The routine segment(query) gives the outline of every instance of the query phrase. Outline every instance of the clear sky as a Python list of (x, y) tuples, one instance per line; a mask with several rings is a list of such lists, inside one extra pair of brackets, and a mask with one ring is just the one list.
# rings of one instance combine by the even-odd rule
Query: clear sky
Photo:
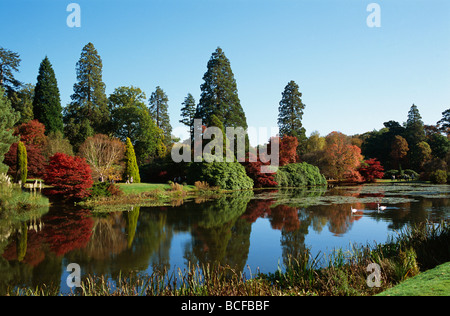
[[(0, 46), (19, 53), (22, 61), (17, 79), (35, 84), (40, 61), (47, 55), (53, 65), (58, 82), (63, 107), (69, 103), (76, 77), (75, 68), (83, 46), (90, 41), (95, 45), (103, 61), (103, 78), (108, 96), (116, 87), (133, 85), (142, 89), (148, 98), (159, 84), (169, 97), (169, 111), (172, 127), (179, 126), (181, 104), (189, 92), (198, 100), (207, 63), (215, 49), (220, 46), (230, 60), (238, 87), (239, 96), (250, 127), (277, 127), (278, 106), (283, 89), (290, 80), (297, 82), (303, 95), (302, 100), (306, 105), (303, 122), (308, 135), (316, 129), (323, 136), (335, 130), (350, 135), (382, 128), (385, 121), (394, 120), (403, 123), (412, 104), (417, 104), (425, 124), (434, 124), (442, 118), (442, 112), (450, 107), (450, 1), (446, 0), (210, 0), (67, 0), (0, 0)], [(69, 28), (65, 22), (70, 13), (65, 10), (70, 2), (79, 3), (81, 10), (81, 27)], [(369, 28), (365, 20), (371, 13), (366, 10), (369, 3), (380, 4), (381, 27)]]

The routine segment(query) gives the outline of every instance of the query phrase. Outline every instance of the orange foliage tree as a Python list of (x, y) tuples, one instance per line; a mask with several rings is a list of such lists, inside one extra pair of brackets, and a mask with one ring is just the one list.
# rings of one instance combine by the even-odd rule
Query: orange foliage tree
[(324, 164), (322, 172), (328, 177), (338, 180), (350, 179), (356, 181), (360, 181), (362, 178), (357, 171), (358, 168), (363, 160), (363, 156), (361, 154), (361, 150), (357, 145), (352, 145), (347, 136), (339, 132), (333, 132), (326, 136), (326, 142), (324, 150)]

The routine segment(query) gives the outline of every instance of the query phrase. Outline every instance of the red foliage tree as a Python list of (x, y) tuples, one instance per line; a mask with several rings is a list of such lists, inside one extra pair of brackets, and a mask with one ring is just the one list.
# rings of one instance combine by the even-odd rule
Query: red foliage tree
[(286, 135), (281, 138), (277, 136), (278, 137), (271, 137), (267, 146), (268, 150), (271, 151), (272, 142), (278, 142), (279, 154), (279, 166), (283, 166), (291, 163), (295, 163), (298, 161), (297, 148), (299, 143), (297, 138), (293, 136), (288, 136)]
[[(270, 162), (265, 163), (261, 162), (259, 158), (255, 159), (249, 159), (243, 164), (245, 168), (247, 174), (254, 182), (254, 188), (270, 187), (274, 187), (278, 185), (274, 178), (275, 173), (261, 173), (261, 167), (265, 165), (270, 165)], [(247, 154), (251, 157), (255, 157), (252, 153)]]
[(383, 178), (384, 174), (384, 169), (380, 162), (375, 158), (370, 158), (372, 159), (365, 160), (365, 161), (358, 170), (362, 177), (363, 177), (365, 181), (369, 182), (373, 182), (376, 180), (374, 179), (379, 179)]
[[(43, 149), (46, 143), (45, 126), (37, 120), (33, 120), (20, 125), (15, 129), (14, 135), (20, 135), (20, 140), (24, 143), (27, 150), (28, 168), (28, 174), (29, 178), (38, 177), (42, 177), (45, 171), (45, 158), (43, 154)], [(5, 156), (5, 163), (10, 167), (8, 172), (11, 176), (16, 174), (17, 158), (17, 148), (18, 142), (11, 145), (9, 152)]]
[(44, 178), (44, 183), (53, 187), (47, 193), (51, 195), (61, 195), (66, 198), (73, 198), (80, 199), (89, 196), (90, 194), (88, 190), (93, 184), (91, 173), (91, 168), (84, 158), (70, 156), (62, 153), (57, 153), (51, 157), (48, 166), (46, 166), (46, 174)]

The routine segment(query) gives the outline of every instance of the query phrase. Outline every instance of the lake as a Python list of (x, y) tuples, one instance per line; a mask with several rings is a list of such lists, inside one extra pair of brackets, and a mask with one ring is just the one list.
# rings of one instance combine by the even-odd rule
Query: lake
[[(6, 288), (44, 284), (60, 285), (60, 292), (65, 293), (71, 291), (66, 284), (67, 273), (66, 268), (69, 263), (79, 263), (82, 275), (105, 275), (112, 279), (131, 272), (150, 273), (155, 269), (185, 269), (189, 264), (219, 263), (231, 266), (249, 275), (258, 271), (273, 272), (282, 267), (288, 257), (309, 249), (313, 255), (320, 254), (330, 255), (336, 249), (350, 250), (352, 245), (383, 243), (407, 225), (425, 221), (436, 222), (450, 219), (450, 186), (402, 183), (352, 186), (339, 186), (332, 188), (261, 190), (237, 192), (212, 200), (201, 198), (175, 202), (173, 206), (159, 207), (131, 207), (127, 212), (97, 213), (72, 206), (53, 204), (47, 214), (30, 221), (8, 225), (8, 221), (0, 221), (0, 294), (5, 293)], [(377, 204), (387, 207), (379, 212)]]

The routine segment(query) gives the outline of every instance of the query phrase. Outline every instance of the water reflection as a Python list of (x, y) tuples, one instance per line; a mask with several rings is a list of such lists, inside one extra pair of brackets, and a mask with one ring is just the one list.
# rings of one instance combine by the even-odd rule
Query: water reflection
[[(171, 207), (132, 207), (128, 211), (105, 214), (95, 214), (83, 209), (54, 204), (46, 215), (23, 222), (13, 228), (0, 225), (0, 293), (4, 293), (7, 288), (19, 285), (35, 286), (42, 283), (63, 287), (65, 276), (65, 266), (72, 261), (81, 265), (83, 274), (104, 274), (113, 278), (133, 271), (148, 272), (155, 270), (182, 268), (190, 264), (225, 264), (243, 272), (250, 258), (258, 251), (265, 255), (266, 260), (256, 263), (261, 267), (267, 265), (273, 272), (279, 259), (258, 233), (252, 230), (258, 222), (270, 223), (270, 230), (279, 232), (278, 239), (270, 241), (277, 244), (283, 260), (302, 252), (308, 247), (320, 248), (324, 246), (310, 237), (326, 235), (327, 241), (346, 236), (351, 240), (362, 243), (384, 237), (378, 242), (384, 242), (387, 236), (385, 232), (373, 234), (369, 228), (362, 236), (353, 233), (358, 225), (362, 227), (383, 227), (388, 231), (397, 230), (408, 224), (427, 220), (436, 221), (449, 218), (448, 186), (434, 191), (415, 188), (412, 195), (406, 190), (384, 186), (361, 186), (344, 188), (304, 190), (278, 190), (248, 191), (226, 196), (210, 201), (199, 199)], [(389, 206), (386, 211), (377, 212), (378, 203)], [(350, 211), (351, 206), (361, 211), (355, 214)]]

